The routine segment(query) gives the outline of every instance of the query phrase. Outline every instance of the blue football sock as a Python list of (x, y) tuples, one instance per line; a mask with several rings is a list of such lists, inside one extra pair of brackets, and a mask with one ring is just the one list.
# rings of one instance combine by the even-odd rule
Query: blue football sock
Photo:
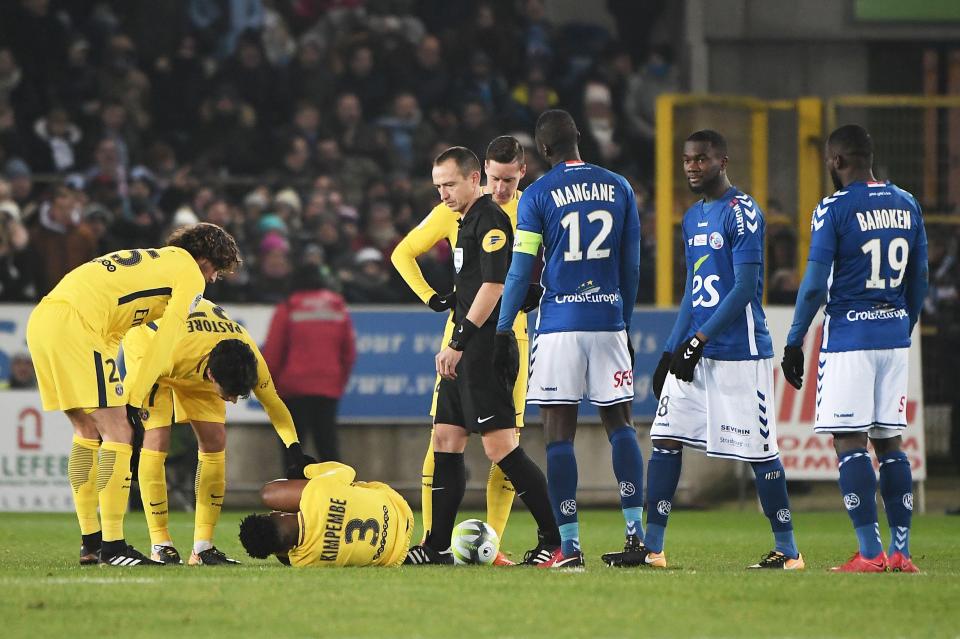
[(561, 534), (561, 548), (564, 555), (567, 556), (580, 550), (577, 512), (576, 493), (578, 479), (578, 474), (573, 442), (567, 441), (550, 442), (546, 448), (548, 489), (551, 503)]
[(853, 523), (858, 540), (860, 553), (864, 558), (873, 559), (883, 551), (879, 533), (876, 499), (877, 480), (869, 454), (864, 447), (848, 451), (839, 455), (839, 484), (843, 497), (844, 504)]
[(626, 535), (636, 535), (643, 541), (644, 535), (642, 520), (643, 504), (643, 460), (635, 429), (631, 426), (624, 426), (609, 435), (614, 473), (618, 482), (622, 509), (625, 521)]
[(658, 448), (654, 445), (648, 468), (647, 487), (647, 525), (644, 540), (646, 546), (653, 552), (663, 552), (665, 530), (672, 505), (672, 500), (678, 485), (682, 464), (682, 449), (675, 450)]
[(793, 532), (792, 519), (787, 491), (785, 472), (781, 460), (777, 458), (766, 462), (756, 462), (751, 464), (755, 474), (757, 491), (765, 516), (769, 519), (775, 539), (775, 550), (794, 560), (799, 556)]
[(880, 457), (879, 484), (891, 535), (889, 554), (900, 552), (910, 557), (909, 542), (913, 502), (911, 466), (907, 455), (900, 450)]

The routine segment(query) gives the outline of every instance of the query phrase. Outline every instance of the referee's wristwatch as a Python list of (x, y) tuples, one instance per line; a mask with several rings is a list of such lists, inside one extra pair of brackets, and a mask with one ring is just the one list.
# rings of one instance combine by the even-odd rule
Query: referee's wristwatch
[(455, 327), (447, 346), (456, 351), (463, 351), (467, 343), (477, 331), (479, 328), (468, 319), (465, 318)]

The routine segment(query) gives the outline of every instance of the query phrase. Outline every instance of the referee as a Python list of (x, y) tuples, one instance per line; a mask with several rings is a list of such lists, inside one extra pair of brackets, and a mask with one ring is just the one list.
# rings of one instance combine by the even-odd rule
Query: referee
[(513, 234), (510, 219), (489, 195), (484, 195), (480, 187), (480, 162), (472, 151), (463, 147), (451, 147), (435, 158), (433, 165), (433, 180), (443, 203), (461, 216), (457, 242), (454, 251), (455, 283), (457, 298), (453, 319), (456, 325), (451, 340), (436, 357), (436, 368), (442, 379), (439, 384), (434, 430), (433, 526), (424, 543), (411, 549), (405, 564), (453, 564), (449, 548), (455, 518), (465, 491), (464, 451), (470, 432), (480, 432), (485, 452), (489, 459), (500, 467), (535, 518), (539, 530), (537, 547), (527, 553), (525, 563), (549, 566), (559, 550), (559, 533), (550, 504), (544, 474), (518, 445), (515, 434), (515, 413), (511, 389), (505, 386), (494, 376), (492, 354), (500, 301), (512, 254)]

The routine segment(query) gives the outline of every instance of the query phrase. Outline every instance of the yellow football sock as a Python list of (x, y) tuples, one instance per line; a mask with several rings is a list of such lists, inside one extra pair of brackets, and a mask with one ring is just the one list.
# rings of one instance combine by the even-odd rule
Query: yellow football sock
[(500, 467), (496, 464), (491, 464), (486, 491), (487, 517), (487, 523), (495, 530), (502, 541), (506, 526), (511, 510), (515, 493), (515, 489)]
[(97, 488), (99, 439), (85, 439), (74, 434), (72, 446), (68, 461), (68, 476), (74, 499), (77, 515), (82, 535), (88, 535), (100, 531), (100, 524), (97, 512), (98, 504)]
[(130, 466), (132, 454), (132, 445), (116, 442), (104, 442), (100, 448), (99, 466), (97, 480), (100, 513), (104, 542), (124, 540), (123, 521), (128, 501), (132, 476)]
[(422, 471), (421, 498), (421, 510), (423, 529), (423, 538), (421, 543), (425, 541), (428, 534), (432, 526), (432, 494), (434, 467), (434, 451), (432, 442), (433, 436), (433, 430), (431, 430), (430, 442), (423, 462)]
[(141, 497), (151, 540), (151, 544), (159, 544), (172, 541), (168, 528), (168, 499), (165, 475), (165, 461), (168, 453), (146, 449), (142, 449), (140, 455), (138, 474)]
[(214, 453), (198, 453), (198, 463), (195, 486), (196, 498), (195, 530), (194, 539), (195, 543), (199, 541), (212, 542), (215, 527), (220, 517), (225, 490), (225, 450)]

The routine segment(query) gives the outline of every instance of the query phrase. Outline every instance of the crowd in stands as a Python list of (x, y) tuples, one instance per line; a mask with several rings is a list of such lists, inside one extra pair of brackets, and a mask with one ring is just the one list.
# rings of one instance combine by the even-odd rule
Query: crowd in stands
[[(532, 127), (539, 113), (558, 104), (574, 112), (581, 129), (583, 158), (622, 173), (634, 182), (644, 223), (644, 281), (640, 301), (653, 300), (653, 232), (649, 190), (652, 177), (654, 101), (659, 92), (680, 89), (669, 47), (647, 47), (648, 36), (622, 25), (651, 23), (666, 2), (637, 3), (614, 0), (605, 3), (626, 33), (580, 24), (553, 24), (541, 0), (170, 0), (132, 3), (121, 0), (12, 0), (0, 5), (0, 301), (33, 301), (47, 293), (68, 270), (112, 250), (157, 246), (174, 227), (206, 220), (224, 226), (238, 239), (244, 255), (244, 268), (206, 292), (218, 302), (278, 302), (288, 294), (293, 268), (314, 262), (329, 285), (352, 303), (391, 303), (416, 301), (388, 263), (392, 248), (438, 201), (430, 179), (431, 159), (452, 144), (468, 146), (482, 158), (488, 141), (499, 134), (514, 133), (528, 148), (526, 185), (546, 170), (533, 148)], [(426, 275), (439, 289), (450, 288), (449, 250), (440, 245), (422, 263)]]

